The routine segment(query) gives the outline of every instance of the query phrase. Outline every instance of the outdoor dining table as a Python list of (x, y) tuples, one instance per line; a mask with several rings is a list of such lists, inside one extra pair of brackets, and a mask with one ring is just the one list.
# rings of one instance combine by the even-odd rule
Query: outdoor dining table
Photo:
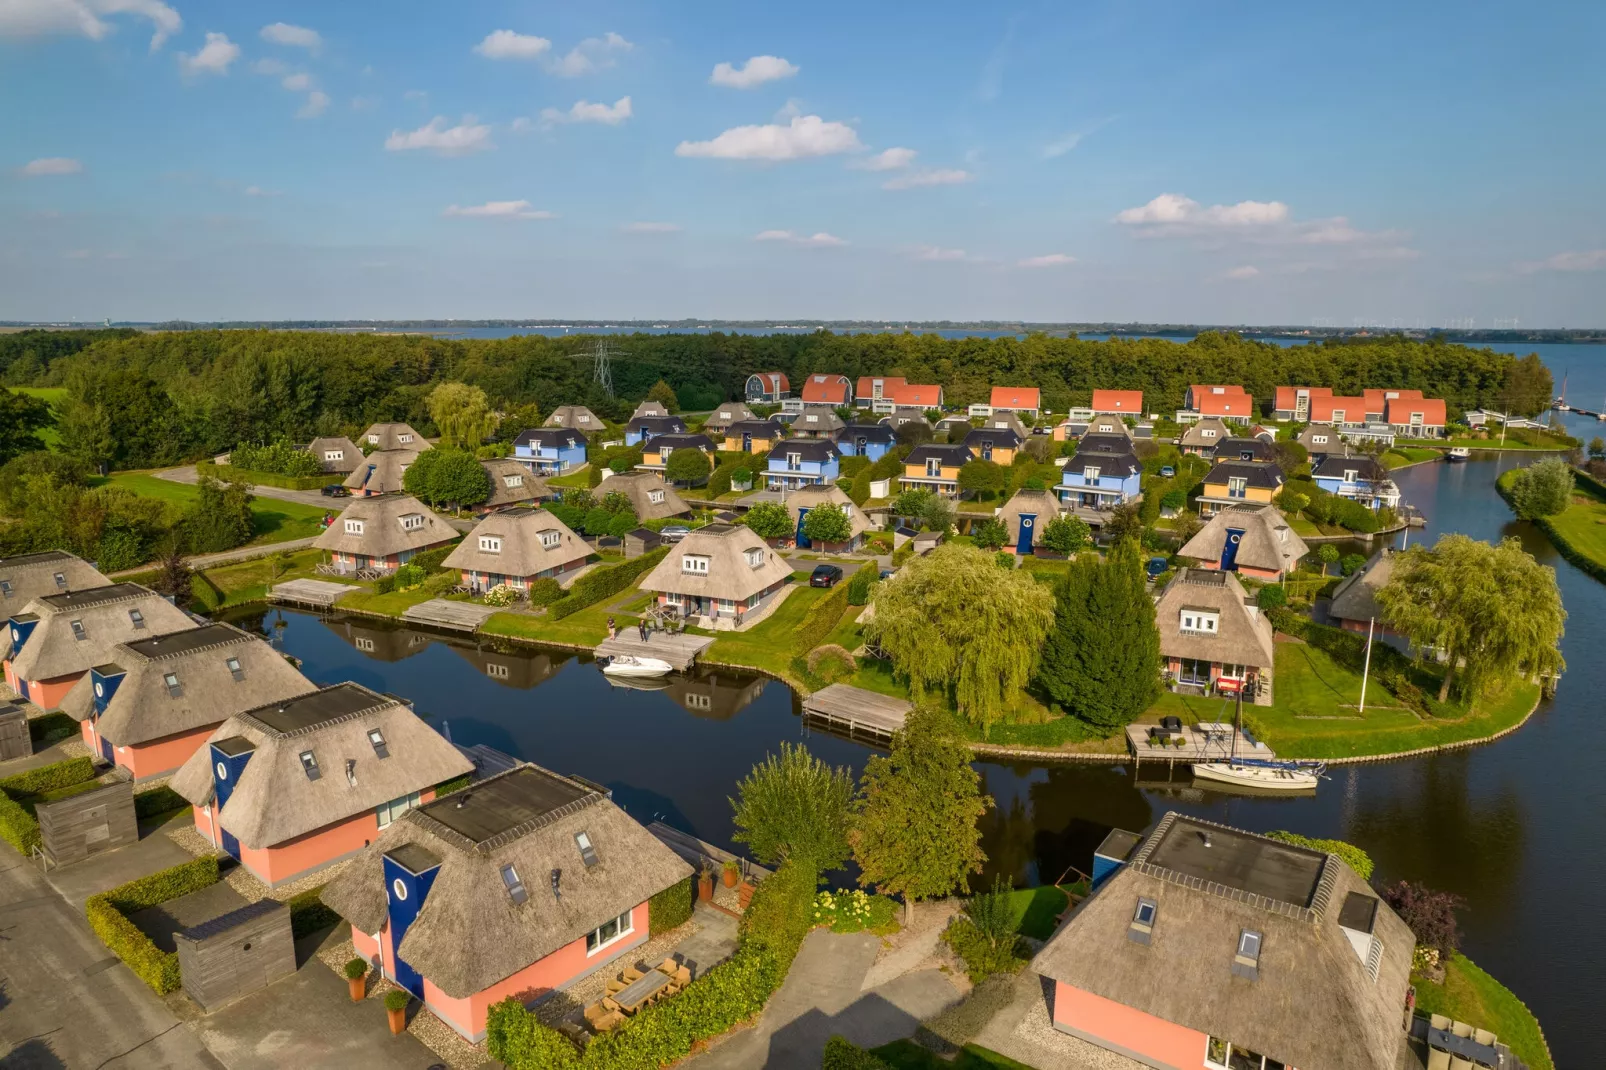
[(633, 1013), (649, 999), (671, 983), (674, 979), (655, 968), (648, 971), (640, 978), (613, 995), (612, 999), (627, 1011)]
[(1451, 1031), (1429, 1027), (1427, 1038), (1430, 1048), (1437, 1048), (1470, 1060), (1482, 1066), (1493, 1068), (1499, 1066), (1499, 1055), (1493, 1046), (1478, 1043), (1474, 1038), (1457, 1036)]

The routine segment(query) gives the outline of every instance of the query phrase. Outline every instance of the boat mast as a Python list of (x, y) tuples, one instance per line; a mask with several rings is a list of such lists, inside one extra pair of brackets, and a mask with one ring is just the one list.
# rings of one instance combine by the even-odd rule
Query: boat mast
[(1238, 685), (1237, 693), (1234, 728), (1231, 743), (1229, 764), (1236, 764), (1238, 738), (1242, 732), (1242, 696), (1243, 682), (1241, 678)]

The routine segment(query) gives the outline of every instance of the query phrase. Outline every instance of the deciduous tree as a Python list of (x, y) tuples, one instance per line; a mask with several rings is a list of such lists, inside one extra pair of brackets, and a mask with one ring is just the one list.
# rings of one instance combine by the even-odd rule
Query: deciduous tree
[(458, 449), (440, 447), (419, 453), (403, 474), (404, 490), (431, 505), (448, 505), (454, 507), (473, 506), (486, 501), (492, 493), (492, 481), (486, 469), (471, 453)]
[(1055, 589), (1055, 622), (1045, 641), (1037, 679), (1045, 693), (1072, 715), (1102, 730), (1112, 730), (1131, 722), (1154, 702), (1160, 687), (1160, 653), (1153, 601), (1147, 592), (1140, 554), (1134, 541), (1124, 539), (1113, 546), (1106, 560), (1088, 553), (1077, 558)]
[(40, 449), (42, 444), (34, 432), (49, 425), (53, 420), (49, 405), (41, 399), (23, 393), (0, 389), (0, 465), (23, 453)]
[(695, 447), (674, 448), (665, 464), (665, 478), (672, 483), (694, 484), (706, 480), (712, 471), (712, 464), (709, 458), (702, 450)]
[(794, 534), (794, 524), (790, 512), (783, 506), (775, 502), (762, 502), (750, 508), (743, 518), (743, 523), (759, 536), (767, 540), (778, 540), (788, 538)]
[(831, 767), (813, 756), (805, 746), (782, 742), (779, 756), (770, 753), (738, 785), (738, 798), (730, 800), (734, 811), (735, 841), (747, 844), (757, 860), (769, 866), (788, 861), (807, 865), (819, 873), (838, 868), (847, 860), (850, 810), (855, 791), (851, 771), (846, 767)]
[(680, 403), (675, 391), (665, 380), (660, 379), (649, 389), (646, 400), (659, 402), (670, 413), (676, 413), (680, 411)]
[(1053, 552), (1067, 555), (1076, 553), (1088, 544), (1091, 534), (1089, 526), (1079, 518), (1069, 513), (1063, 513), (1048, 521), (1042, 532), (1042, 545)]
[(443, 382), (433, 388), (426, 401), (427, 410), (440, 431), (442, 446), (458, 448), (473, 451), (495, 430), (496, 422), (484, 390), (477, 386), (470, 386), (460, 382)]
[(1514, 510), (1521, 519), (1532, 520), (1560, 514), (1570, 505), (1575, 481), (1573, 470), (1567, 462), (1559, 458), (1548, 458), (1514, 472), (1508, 492)]
[(958, 484), (961, 489), (977, 493), (995, 494), (1003, 490), (1008, 485), (1009, 471), (994, 461), (977, 459), (965, 463), (960, 469), (958, 475)]
[(831, 502), (824, 502), (809, 509), (803, 519), (803, 532), (812, 543), (846, 543), (852, 536), (851, 520), (841, 506)]
[(977, 546), (990, 550), (1000, 550), (1010, 538), (1004, 524), (994, 517), (989, 517), (972, 526), (971, 534)]

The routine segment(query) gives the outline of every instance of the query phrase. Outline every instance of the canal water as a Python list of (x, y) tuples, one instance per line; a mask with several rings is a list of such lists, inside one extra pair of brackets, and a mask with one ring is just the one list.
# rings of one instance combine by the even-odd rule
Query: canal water
[[(1183, 786), (1137, 784), (1126, 766), (1047, 766), (983, 763), (977, 765), (998, 805), (982, 822), (990, 869), (1021, 883), (1053, 882), (1072, 864), (1086, 869), (1091, 849), (1109, 826), (1142, 831), (1171, 808), (1260, 831), (1280, 828), (1357, 843), (1373, 856), (1382, 879), (1409, 878), (1464, 896), (1464, 949), (1535, 1009), (1562, 1067), (1606, 1065), (1606, 1039), (1597, 1020), (1606, 995), (1606, 916), (1597, 908), (1606, 877), (1606, 799), (1598, 758), (1605, 744), (1606, 588), (1562, 561), (1540, 531), (1514, 520), (1492, 487), (1497, 473), (1522, 461), (1511, 454), (1462, 464), (1424, 464), (1396, 473), (1406, 500), (1423, 508), (1431, 525), (1408, 533), (1414, 543), (1453, 530), (1491, 541), (1510, 534), (1557, 571), (1569, 616), (1564, 651), (1570, 666), (1558, 692), (1522, 730), (1492, 745), (1407, 761), (1336, 769), (1313, 799), (1236, 798)], [(273, 609), (240, 622), (258, 623), (321, 684), (350, 679), (410, 698), (463, 744), (483, 743), (551, 767), (602, 781), (639, 820), (661, 819), (714, 842), (729, 843), (732, 794), (739, 779), (782, 740), (804, 741), (824, 761), (860, 767), (869, 750), (861, 745), (803, 728), (795, 696), (780, 683), (734, 673), (706, 672), (657, 692), (611, 687), (586, 657), (420, 632), (362, 618), (331, 618)]]

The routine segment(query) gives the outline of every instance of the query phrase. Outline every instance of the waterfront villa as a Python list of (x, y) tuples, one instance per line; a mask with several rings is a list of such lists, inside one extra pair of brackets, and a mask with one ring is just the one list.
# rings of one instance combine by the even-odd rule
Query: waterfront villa
[(644, 444), (659, 435), (670, 434), (685, 434), (687, 430), (686, 424), (679, 416), (643, 416), (633, 417), (626, 426), (625, 441), (627, 446)]
[(795, 414), (790, 423), (791, 431), (794, 435), (813, 438), (829, 438), (834, 440), (845, 424), (833, 408), (826, 406), (808, 406)]
[(1184, 454), (1200, 456), (1208, 458), (1212, 457), (1217, 446), (1231, 437), (1232, 433), (1223, 421), (1213, 418), (1199, 419), (1187, 427), (1178, 440), (1179, 449)]
[(668, 409), (661, 402), (648, 398), (639, 403), (632, 415), (632, 420), (643, 417), (666, 417), (671, 415)]
[(970, 448), (962, 444), (946, 444), (926, 443), (913, 448), (904, 459), (904, 474), (899, 478), (904, 490), (925, 489), (946, 497), (955, 497), (960, 492), (957, 481), (960, 468), (975, 457)]
[[(1015, 412), (1006, 410), (992, 412), (985, 417), (981, 427), (988, 429), (1005, 429), (1014, 431), (1023, 443), (1031, 436), (1032, 432)], [(938, 430), (942, 430), (942, 425), (952, 418), (946, 418), (938, 423)], [(969, 422), (968, 418), (964, 418), (967, 425)]]
[(977, 458), (1008, 466), (1012, 464), (1023, 442), (1023, 438), (1010, 428), (989, 427), (973, 428), (964, 438), (963, 442)]
[(365, 461), (364, 455), (359, 447), (349, 439), (344, 437), (320, 437), (312, 440), (305, 450), (318, 462), (321, 471), (328, 474), (348, 475)]
[(1155, 605), (1163, 667), (1168, 680), (1176, 686), (1210, 692), (1223, 678), (1259, 705), (1271, 705), (1274, 659), (1273, 628), (1231, 571), (1185, 568), (1178, 570)]
[(711, 473), (713, 465), (711, 458), (715, 445), (707, 435), (680, 433), (655, 436), (644, 444), (642, 462), (635, 467), (641, 470), (664, 473), (671, 454), (678, 450), (698, 450), (702, 452)]
[(860, 376), (856, 382), (854, 394), (854, 404), (860, 408), (868, 408), (878, 412), (877, 405), (884, 402), (891, 402), (895, 391), (908, 383), (904, 377), (890, 376)]
[(1441, 438), (1445, 435), (1446, 413), (1446, 402), (1441, 399), (1423, 399), (1417, 391), (1409, 392), (1416, 397), (1405, 396), (1408, 392), (1394, 391), (1386, 396), (1384, 421), (1397, 436), (1415, 439), (1428, 438)]
[(622, 493), (630, 499), (632, 508), (638, 518), (643, 521), (690, 515), (690, 507), (656, 472), (633, 471), (619, 474), (607, 473), (599, 487), (592, 492), (599, 500), (610, 493)]
[(1029, 413), (1035, 418), (1041, 412), (1041, 397), (1039, 387), (991, 387), (989, 402), (989, 414), (998, 412)]
[[(1118, 416), (1106, 415), (1098, 415), (1074, 420), (1068, 419), (1056, 425), (1051, 432), (1055, 442), (1063, 442), (1069, 439), (1078, 439), (1087, 435), (1119, 435), (1131, 440), (1137, 437), (1133, 429), (1127, 426), (1124, 419)], [(1152, 428), (1144, 425), (1138, 429), (1145, 432), (1144, 437), (1152, 437)]]
[(209, 623), (114, 645), (104, 662), (91, 668), (69, 691), (62, 704), (62, 710), (81, 722), (81, 736), (92, 754), (127, 770), (138, 781), (171, 773), (188, 760), (222, 721), (237, 713), (315, 690), (315, 686), (264, 640), (225, 623)]
[(827, 439), (793, 438), (781, 441), (770, 450), (765, 474), (768, 490), (797, 489), (809, 485), (833, 482), (840, 474), (839, 457), (835, 444)]
[(1241, 385), (1229, 384), (1225, 385), (1191, 385), (1185, 395), (1184, 408), (1176, 413), (1176, 421), (1182, 424), (1195, 422), (1204, 417), (1214, 417), (1239, 423), (1247, 423), (1255, 418), (1254, 400)]
[(822, 405), (832, 407), (849, 405), (853, 398), (853, 385), (846, 375), (817, 373), (807, 376), (804, 382), (800, 400), (804, 405)]
[(514, 459), (527, 466), (532, 473), (544, 475), (561, 475), (576, 470), (587, 463), (587, 439), (580, 429), (568, 427), (545, 427), (522, 431), (514, 441)]
[(1348, 445), (1332, 425), (1312, 423), (1305, 427), (1296, 438), (1297, 442), (1305, 448), (1313, 462), (1332, 453), (1343, 456), (1348, 454)]
[(724, 434), (731, 425), (741, 422), (757, 420), (757, 416), (744, 402), (724, 402), (708, 416), (703, 425), (704, 432)]
[(1219, 510), (1178, 552), (1179, 556), (1192, 560), (1196, 569), (1236, 571), (1267, 582), (1281, 582), (1309, 550), (1307, 544), (1294, 532), (1281, 512), (1273, 505), (1240, 505)]
[[(787, 495), (784, 504), (794, 521), (795, 543), (798, 549), (816, 549), (830, 553), (852, 553), (859, 549), (867, 532), (873, 530), (874, 526), (866, 515), (841, 488), (831, 482), (805, 487)], [(845, 513), (850, 525), (850, 537), (846, 542), (812, 543), (803, 531), (804, 518), (811, 509), (826, 503), (835, 505)]]
[(1281, 490), (1285, 480), (1280, 467), (1273, 462), (1248, 462), (1231, 460), (1216, 462), (1203, 481), (1203, 490), (1198, 499), (1201, 517), (1208, 518), (1220, 509), (1240, 504), (1271, 503)]
[[(404, 491), (404, 473), (422, 451), (409, 448), (377, 451), (370, 453), (363, 462), (357, 466), (343, 482), (343, 486), (352, 491), (355, 497), (369, 497), (398, 493)], [(430, 448), (426, 442), (424, 448)]]
[(867, 457), (872, 463), (878, 460), (894, 447), (896, 440), (895, 432), (886, 424), (850, 424), (843, 427), (837, 438), (838, 452), (843, 456)]
[(229, 716), (175, 773), (169, 786), (195, 808), (195, 830), (271, 888), (355, 855), (403, 813), (433, 799), (440, 785), (472, 774), (474, 765), (457, 747), (418, 717), (406, 702), (347, 681)]
[(1392, 635), (1397, 634), (1385, 624), (1383, 610), (1375, 595), (1391, 579), (1395, 557), (1387, 547), (1374, 555), (1360, 568), (1342, 580), (1334, 590), (1328, 610), (1328, 617), (1345, 630), (1365, 635), (1371, 626), (1380, 634)]
[(1211, 455), (1211, 459), (1215, 461), (1229, 460), (1271, 462), (1277, 459), (1272, 444), (1260, 438), (1252, 437), (1230, 437), (1220, 441)]
[(45, 711), (59, 707), (73, 686), (93, 667), (107, 662), (118, 643), (196, 627), (193, 618), (162, 596), (135, 583), (114, 583), (65, 593), (44, 595), (33, 599), (8, 621), (9, 643), (3, 658), (4, 681), (19, 695)]
[(444, 560), (443, 567), (461, 572), (463, 585), (478, 593), (503, 583), (518, 591), (527, 591), (531, 582), (543, 578), (559, 578), (584, 567), (591, 548), (560, 520), (542, 508), (514, 508), (492, 513), (481, 520)]
[(552, 428), (571, 428), (586, 434), (603, 430), (605, 426), (603, 421), (584, 405), (565, 405), (555, 409), (543, 423), (543, 427)]
[(486, 501), (473, 507), (473, 512), (484, 513), (511, 506), (527, 503), (554, 496), (544, 479), (532, 473), (525, 465), (515, 458), (490, 458), (479, 461), (491, 480), (491, 495)]
[[(1367, 413), (1368, 401), (1364, 396), (1336, 396), (1329, 393), (1311, 398), (1309, 409), (1311, 422), (1325, 424), (1341, 429), (1366, 425), (1370, 421)], [(1381, 420), (1381, 411), (1375, 419)]]
[(1346, 456), (1329, 455), (1312, 467), (1312, 479), (1320, 489), (1336, 495), (1354, 500), (1374, 510), (1398, 506), (1401, 496), (1398, 486), (1390, 479), (1387, 469), (1375, 459), (1366, 455)]
[(1064, 465), (1060, 482), (1055, 489), (1061, 502), (1067, 506), (1088, 510), (1103, 511), (1140, 499), (1142, 467), (1134, 452), (1131, 440), (1125, 436), (1106, 434), (1087, 434), (1078, 442), (1076, 452)]
[(361, 437), (365, 440), (370, 449), (375, 451), (406, 450), (416, 453), (432, 447), (430, 443), (407, 423), (376, 423), (368, 428)]
[(731, 423), (724, 430), (724, 437), (718, 446), (719, 450), (729, 452), (763, 453), (769, 451), (777, 442), (786, 437), (787, 429), (785, 425), (776, 420), (762, 420), (754, 418)]
[(354, 950), (468, 1040), (483, 1040), (490, 1006), (511, 996), (530, 1004), (604, 969), (613, 970), (651, 938), (651, 900), (662, 891), (691, 880), (693, 868), (618, 806), (598, 785), (523, 763), (455, 794), (404, 813), (326, 887), (323, 901), (351, 922)]
[(1311, 402), (1313, 398), (1332, 396), (1332, 389), (1328, 387), (1280, 386), (1275, 388), (1273, 418), (1278, 421), (1311, 422)]
[(1370, 886), (1339, 857), (1170, 811), (1146, 837), (1118, 832), (1122, 847), (1095, 889), (1032, 960), (1032, 969), (1053, 983), (1049, 1014), (1053, 1028), (1150, 1067), (1172, 1070), (1387, 1070), (1406, 1065), (1406, 1001), (1415, 940), (1410, 930)]
[(756, 373), (749, 376), (745, 385), (745, 395), (748, 404), (778, 404), (790, 394), (789, 382), (785, 373), (777, 372)]
[[(45, 596), (109, 585), (113, 582), (87, 562), (69, 552), (52, 550), (0, 558), (0, 624), (6, 623), (35, 599)], [(7, 630), (0, 630), (0, 658), (5, 657), (10, 634)]]
[(767, 605), (785, 586), (791, 575), (791, 565), (748, 527), (740, 525), (716, 524), (693, 530), (669, 549), (669, 553), (640, 583), (641, 590), (653, 593), (661, 606), (677, 606), (685, 619), (701, 618), (705, 626), (725, 630), (740, 629), (754, 612)]
[(1143, 391), (1137, 390), (1094, 389), (1090, 408), (1093, 415), (1141, 416), (1142, 412)]
[(1023, 556), (1033, 554), (1042, 541), (1043, 532), (1050, 521), (1058, 517), (1063, 509), (1053, 491), (1022, 489), (1017, 491), (999, 511), (998, 518), (1005, 528), (1009, 539), (1003, 550)]
[(414, 497), (402, 493), (353, 501), (313, 542), (314, 547), (328, 551), (334, 572), (344, 574), (365, 570), (388, 573), (407, 563), (416, 554), (454, 541), (459, 533)]

